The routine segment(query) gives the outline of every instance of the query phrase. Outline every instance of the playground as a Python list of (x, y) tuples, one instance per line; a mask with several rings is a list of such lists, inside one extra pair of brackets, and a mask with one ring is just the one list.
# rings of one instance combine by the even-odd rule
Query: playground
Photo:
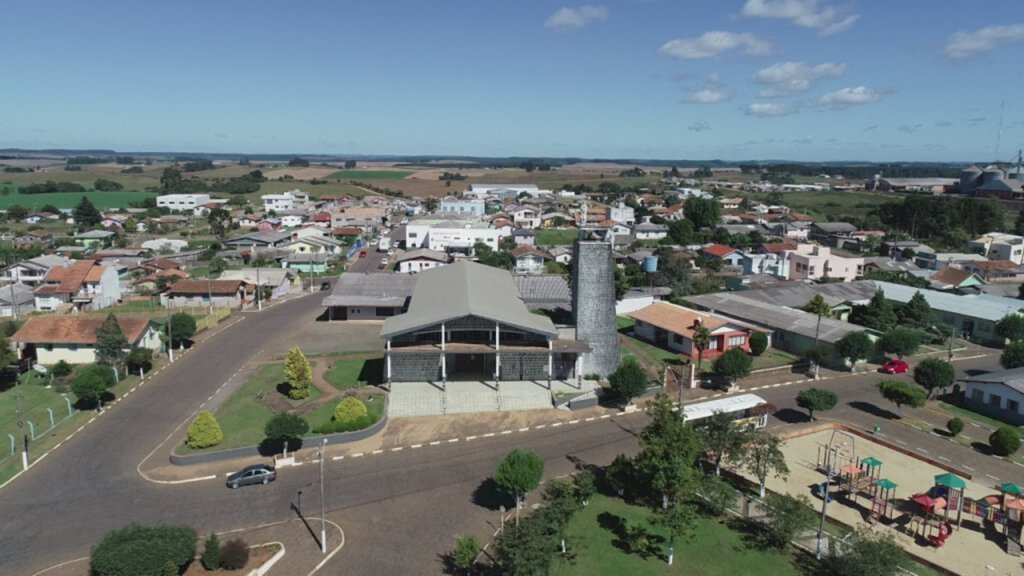
[[(1020, 555), (1021, 524), (1024, 504), (1021, 486), (1009, 483), (998, 486), (973, 479), (963, 472), (956, 473), (863, 437), (838, 430), (825, 430), (787, 439), (782, 448), (791, 471), (787, 480), (768, 478), (767, 486), (771, 491), (810, 496), (820, 512), (824, 497), (828, 497), (827, 516), (849, 526), (870, 525), (877, 530), (890, 530), (909, 552), (957, 574), (983, 576), (1020, 575), (1024, 569), (1024, 559)], [(826, 494), (826, 471), (831, 478)]]

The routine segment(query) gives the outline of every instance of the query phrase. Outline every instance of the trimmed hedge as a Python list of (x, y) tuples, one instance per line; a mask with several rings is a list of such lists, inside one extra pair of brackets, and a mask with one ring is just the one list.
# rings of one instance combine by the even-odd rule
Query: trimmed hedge
[(354, 397), (348, 397), (341, 401), (334, 410), (333, 420), (336, 422), (349, 422), (357, 420), (367, 415), (367, 408), (364, 402), (358, 398)]
[(204, 411), (199, 413), (189, 427), (187, 433), (187, 444), (190, 448), (199, 449), (211, 447), (220, 444), (223, 440), (223, 434), (218, 422), (212, 412), (208, 411)]
[(992, 452), (999, 456), (1007, 457), (1012, 455), (1019, 450), (1021, 443), (1020, 437), (1016, 428), (1009, 426), (1003, 426), (994, 431), (990, 436), (989, 443)]
[(181, 568), (193, 560), (196, 550), (196, 535), (192, 529), (186, 526), (172, 525), (143, 526), (133, 523), (123, 528), (110, 532), (91, 550), (90, 561), (91, 573), (95, 576), (162, 576), (170, 563)]

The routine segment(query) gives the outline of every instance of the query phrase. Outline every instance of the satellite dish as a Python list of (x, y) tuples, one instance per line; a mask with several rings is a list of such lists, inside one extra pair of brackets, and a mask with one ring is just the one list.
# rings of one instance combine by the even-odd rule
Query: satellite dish
[(48, 371), (46, 367), (40, 364), (33, 364), (32, 369), (41, 374), (46, 374)]

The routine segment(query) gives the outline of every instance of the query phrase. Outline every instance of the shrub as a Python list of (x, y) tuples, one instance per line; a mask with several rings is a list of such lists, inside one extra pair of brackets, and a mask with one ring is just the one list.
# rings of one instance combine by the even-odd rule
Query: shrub
[(759, 356), (764, 353), (768, 346), (768, 336), (762, 332), (755, 331), (750, 334), (749, 342), (751, 353), (755, 356)]
[(1021, 440), (1016, 428), (1009, 426), (1002, 426), (993, 432), (989, 438), (989, 443), (992, 453), (999, 456), (1007, 457), (1017, 452), (1021, 444)]
[(76, 396), (80, 399), (88, 401), (99, 401), (109, 388), (113, 387), (116, 382), (111, 366), (96, 364), (81, 369), (72, 383), (71, 387)]
[(141, 371), (148, 372), (152, 367), (153, 351), (148, 348), (134, 348), (127, 356), (125, 361), (128, 371), (133, 374), (137, 374)]
[(221, 564), (219, 539), (215, 533), (211, 533), (209, 537), (205, 541), (203, 553), (201, 559), (201, 563), (206, 570), (211, 571), (219, 569)]
[(218, 445), (223, 441), (223, 433), (214, 415), (209, 411), (203, 411), (198, 414), (189, 427), (187, 433), (187, 445), (191, 448), (196, 449), (200, 449)]
[(963, 421), (956, 417), (954, 417), (947, 421), (946, 426), (947, 430), (951, 433), (952, 436), (956, 436), (962, 432), (965, 426)]
[(68, 376), (72, 373), (73, 369), (69, 363), (62, 359), (57, 362), (53, 367), (51, 371), (54, 377), (61, 378)]
[(349, 396), (342, 401), (336, 406), (333, 417), (334, 421), (340, 423), (348, 423), (367, 416), (367, 409), (365, 403), (358, 398)]
[(238, 570), (244, 568), (248, 562), (250, 552), (246, 543), (240, 539), (235, 538), (227, 541), (221, 548), (220, 553), (221, 567), (228, 570)]
[(147, 527), (136, 524), (131, 524), (123, 528), (110, 532), (91, 550), (90, 561), (91, 573), (95, 576), (162, 576), (169, 563), (180, 568), (192, 561), (195, 554), (196, 536), (192, 529), (186, 526), (162, 525)]

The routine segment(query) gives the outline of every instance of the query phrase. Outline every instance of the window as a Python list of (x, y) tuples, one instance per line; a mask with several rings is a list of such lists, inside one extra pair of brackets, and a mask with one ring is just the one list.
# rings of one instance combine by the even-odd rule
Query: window
[(78, 345), (76, 344), (70, 344), (68, 348), (69, 348), (69, 350), (73, 352), (78, 350)]
[(989, 404), (996, 407), (1000, 407), (1002, 402), (1001, 396), (992, 393), (989, 397)]
[(729, 337), (728, 342), (729, 347), (735, 347), (744, 345), (746, 341), (746, 337), (741, 335), (742, 336), (733, 336)]
[(1020, 412), (1019, 408), (1020, 406), (1019, 401), (1013, 400), (1008, 399), (1006, 408), (1009, 412), (1016, 413)]

